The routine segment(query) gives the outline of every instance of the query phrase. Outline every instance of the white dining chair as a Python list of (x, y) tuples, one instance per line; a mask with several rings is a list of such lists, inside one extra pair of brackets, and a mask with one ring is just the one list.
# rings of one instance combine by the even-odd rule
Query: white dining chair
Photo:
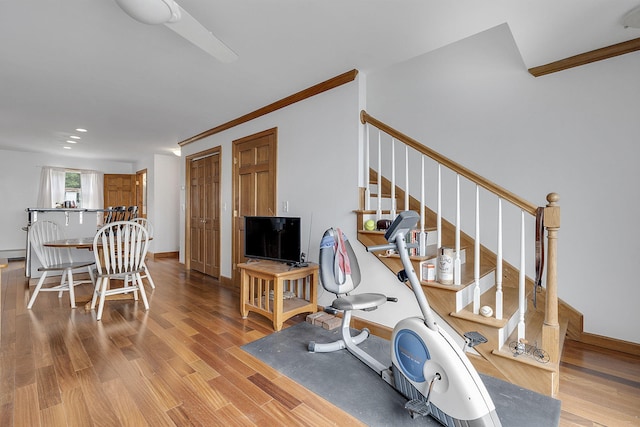
[[(154, 234), (154, 229), (153, 224), (146, 218), (138, 217), (131, 220), (138, 223), (144, 226), (147, 230), (149, 234), (149, 238), (152, 239)], [(141, 275), (142, 278), (146, 278), (150, 285), (152, 289), (155, 289), (155, 285), (153, 280), (146, 265), (146, 260), (143, 261), (144, 274)]]
[[(42, 274), (27, 305), (28, 310), (32, 308), (40, 292), (58, 292), (60, 298), (63, 292), (69, 292), (70, 304), (72, 308), (76, 307), (74, 287), (80, 282), (74, 280), (73, 276), (73, 272), (88, 271), (92, 283), (95, 284), (93, 272), (94, 261), (73, 261), (70, 248), (50, 247), (44, 245), (45, 243), (66, 238), (58, 224), (52, 221), (37, 221), (30, 226), (29, 233), (30, 244), (42, 266), (38, 269)], [(61, 273), (61, 278), (59, 284), (49, 287), (43, 287), (45, 280), (50, 273)]]
[[(97, 320), (101, 320), (106, 297), (111, 295), (133, 293), (134, 300), (138, 301), (138, 291), (142, 299), (146, 311), (150, 307), (140, 275), (144, 272), (144, 261), (148, 248), (148, 232), (141, 224), (129, 221), (117, 221), (103, 226), (94, 237), (93, 248), (95, 254), (97, 275), (95, 288), (91, 303), (91, 309), (95, 308), (97, 302), (99, 301), (97, 316)], [(123, 287), (110, 288), (111, 279), (121, 280), (125, 283)]]

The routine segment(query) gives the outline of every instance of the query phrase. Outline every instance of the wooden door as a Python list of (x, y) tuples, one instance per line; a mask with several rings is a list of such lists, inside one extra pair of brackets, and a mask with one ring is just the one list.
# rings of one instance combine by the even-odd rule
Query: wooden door
[(190, 268), (218, 278), (220, 274), (220, 191), (220, 159), (219, 150), (188, 159), (189, 187), (188, 239), (187, 244), (189, 251), (188, 258)]
[(136, 204), (138, 207), (138, 216), (142, 218), (147, 218), (147, 168), (136, 172)]
[(277, 127), (234, 141), (233, 148), (234, 169), (233, 178), (234, 209), (233, 228), (233, 261), (232, 279), (234, 284), (239, 284), (239, 273), (236, 268), (237, 264), (245, 261), (244, 254), (244, 217), (254, 215), (275, 216), (277, 211), (276, 204), (277, 150)]
[(136, 175), (132, 174), (104, 174), (104, 207), (113, 206), (131, 206), (136, 205)]

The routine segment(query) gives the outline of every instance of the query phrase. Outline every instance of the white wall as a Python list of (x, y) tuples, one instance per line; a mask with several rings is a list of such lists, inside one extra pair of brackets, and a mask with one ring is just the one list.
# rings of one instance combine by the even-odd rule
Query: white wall
[(559, 236), (559, 296), (584, 314), (585, 331), (640, 344), (640, 312), (637, 308), (640, 292), (635, 266), (640, 256), (640, 229), (637, 224), (640, 217), (638, 136), (640, 132), (640, 54), (634, 53), (537, 78), (527, 73), (509, 29), (505, 24), (436, 51), (367, 75), (367, 110), (371, 115), (536, 204), (544, 206), (546, 193), (557, 192), (561, 196), (562, 220)]
[(137, 171), (147, 169), (147, 219), (153, 225), (155, 232), (154, 239), (150, 242), (149, 252), (154, 253), (175, 252), (179, 251), (179, 222), (180, 200), (180, 189), (183, 184), (179, 176), (181, 159), (173, 155), (166, 155), (154, 154), (138, 160), (135, 166)]
[(0, 150), (0, 251), (11, 250), (24, 250), (26, 242), (26, 233), (21, 229), (27, 224), (27, 214), (25, 209), (36, 205), (40, 181), (41, 166), (49, 166), (95, 170), (106, 173), (123, 174), (133, 173), (133, 164), (129, 163), (67, 157), (61, 156), (57, 157), (48, 155), (6, 150)]
[(175, 156), (163, 155), (154, 155), (155, 166), (148, 181), (151, 206), (152, 210), (150, 219), (153, 223), (156, 231), (150, 251), (155, 253), (174, 252), (179, 251), (179, 239), (180, 189), (183, 184), (180, 178), (180, 169), (181, 159)]

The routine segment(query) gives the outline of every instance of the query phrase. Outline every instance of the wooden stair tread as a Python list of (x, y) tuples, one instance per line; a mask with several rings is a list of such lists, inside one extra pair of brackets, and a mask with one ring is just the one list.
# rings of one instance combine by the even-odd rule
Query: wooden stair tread
[(503, 288), (503, 318), (499, 320), (495, 318), (496, 287), (492, 287), (481, 295), (480, 302), (480, 306), (490, 306), (494, 311), (493, 316), (487, 317), (473, 313), (473, 303), (471, 303), (462, 310), (458, 312), (451, 312), (450, 316), (460, 318), (479, 323), (498, 328), (504, 327), (512, 316), (519, 310), (519, 303), (518, 298), (519, 294), (518, 289), (510, 287)]

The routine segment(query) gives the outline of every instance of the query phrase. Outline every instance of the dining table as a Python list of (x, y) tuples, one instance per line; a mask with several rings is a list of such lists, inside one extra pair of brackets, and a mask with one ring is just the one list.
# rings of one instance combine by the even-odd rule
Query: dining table
[(80, 237), (78, 238), (69, 238), (50, 241), (43, 244), (45, 246), (50, 247), (65, 248), (86, 249), (93, 250), (93, 245), (94, 237)]

